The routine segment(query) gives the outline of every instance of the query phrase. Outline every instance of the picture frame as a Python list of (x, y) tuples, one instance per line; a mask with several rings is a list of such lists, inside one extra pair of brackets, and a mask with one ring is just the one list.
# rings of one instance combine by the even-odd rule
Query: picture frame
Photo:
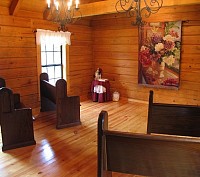
[(181, 35), (182, 21), (172, 21), (170, 22), (163, 22), (147, 23), (139, 28), (139, 45), (138, 68), (138, 84), (146, 86), (164, 88), (178, 89), (180, 85), (180, 72), (181, 50)]

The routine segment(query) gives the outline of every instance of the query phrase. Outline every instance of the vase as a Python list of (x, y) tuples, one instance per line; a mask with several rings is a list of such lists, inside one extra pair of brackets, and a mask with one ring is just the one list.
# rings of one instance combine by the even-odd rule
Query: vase
[(120, 92), (115, 91), (113, 94), (113, 101), (119, 101), (120, 94), (118, 93)]
[(162, 78), (164, 77), (165, 64), (166, 63), (162, 61), (160, 64), (160, 68), (159, 66), (160, 72), (159, 77)]

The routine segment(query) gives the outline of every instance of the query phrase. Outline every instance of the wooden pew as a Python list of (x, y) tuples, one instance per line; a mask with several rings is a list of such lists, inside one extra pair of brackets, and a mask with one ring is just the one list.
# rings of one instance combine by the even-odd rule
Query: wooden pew
[(49, 82), (48, 74), (46, 73), (41, 73), (40, 78), (40, 84), (41, 104), (41, 110), (42, 112), (47, 111), (56, 111), (57, 120), (56, 127), (58, 129), (72, 126), (79, 125), (81, 124), (80, 119), (80, 97), (78, 96), (67, 96), (67, 84), (65, 80), (64, 79), (60, 79), (56, 82), (56, 86), (51, 85)]
[(163, 134), (176, 135), (189, 136), (200, 137), (200, 107), (198, 106), (184, 105), (172, 104), (154, 103), (153, 100), (153, 91), (150, 91), (149, 101), (148, 116), (147, 133), (154, 133)]
[[(14, 95), (14, 107), (17, 109), (25, 107), (24, 105), (20, 100), (20, 95), (21, 94), (17, 93), (12, 94)], [(4, 78), (0, 78), (0, 88), (5, 87), (6, 87), (6, 82)]]
[(2, 87), (6, 87), (6, 84), (5, 79), (1, 78), (0, 79), (0, 89)]
[(32, 116), (32, 109), (30, 108), (15, 109), (14, 106), (14, 96), (11, 90), (5, 87), (1, 87), (3, 88), (0, 88), (0, 112), (1, 128), (2, 140), (3, 144), (2, 151), (32, 145), (36, 144), (34, 137), (33, 123)]
[(108, 115), (106, 111), (102, 111), (99, 116), (98, 123), (98, 177), (111, 177), (113, 172), (117, 172), (131, 174), (146, 176), (163, 177), (200, 177), (200, 138), (179, 137), (170, 135), (154, 135), (144, 134), (128, 133), (113, 131), (108, 131)]

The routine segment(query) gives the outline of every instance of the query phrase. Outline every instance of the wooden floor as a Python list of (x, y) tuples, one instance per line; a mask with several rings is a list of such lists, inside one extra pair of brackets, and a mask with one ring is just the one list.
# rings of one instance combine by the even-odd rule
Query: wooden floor
[[(0, 150), (0, 177), (28, 177), (32, 176), (51, 177), (96, 177), (97, 165), (97, 122), (98, 116), (101, 110), (105, 110), (108, 111), (109, 117), (109, 129), (123, 131), (145, 133), (147, 125), (147, 115), (148, 105), (144, 103), (133, 102), (129, 102), (126, 100), (121, 100), (117, 102), (96, 103), (89, 100), (81, 103), (81, 119), (82, 125), (74, 127), (61, 129), (59, 130), (55, 129), (55, 115), (53, 112), (41, 113), (34, 122), (35, 139), (37, 143), (36, 145), (16, 149), (3, 152)], [(114, 173), (114, 177), (131, 177), (134, 175), (127, 175)], [(0, 147), (2, 147), (2, 142), (0, 137)]]

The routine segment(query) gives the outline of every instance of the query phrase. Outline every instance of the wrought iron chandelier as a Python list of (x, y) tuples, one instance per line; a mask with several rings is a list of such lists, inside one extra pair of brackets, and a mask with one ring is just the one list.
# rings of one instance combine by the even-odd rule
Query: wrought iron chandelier
[(142, 17), (146, 17), (147, 18), (152, 14), (153, 14), (157, 13), (162, 6), (163, 4), (163, 0), (127, 0), (118, 0), (115, 6), (117, 12), (126, 12), (127, 16), (130, 17), (136, 16), (136, 19), (134, 23), (133, 21), (133, 25), (136, 25), (141, 26), (145, 24), (145, 23), (142, 18)]
[(43, 16), (45, 20), (51, 21), (55, 23), (59, 24), (58, 30), (61, 31), (67, 31), (67, 27), (66, 26), (67, 24), (71, 24), (76, 22), (82, 18), (82, 14), (80, 10), (79, 9), (79, 0), (68, 0), (70, 1), (64, 0), (47, 0), (47, 7), (44, 12)]

